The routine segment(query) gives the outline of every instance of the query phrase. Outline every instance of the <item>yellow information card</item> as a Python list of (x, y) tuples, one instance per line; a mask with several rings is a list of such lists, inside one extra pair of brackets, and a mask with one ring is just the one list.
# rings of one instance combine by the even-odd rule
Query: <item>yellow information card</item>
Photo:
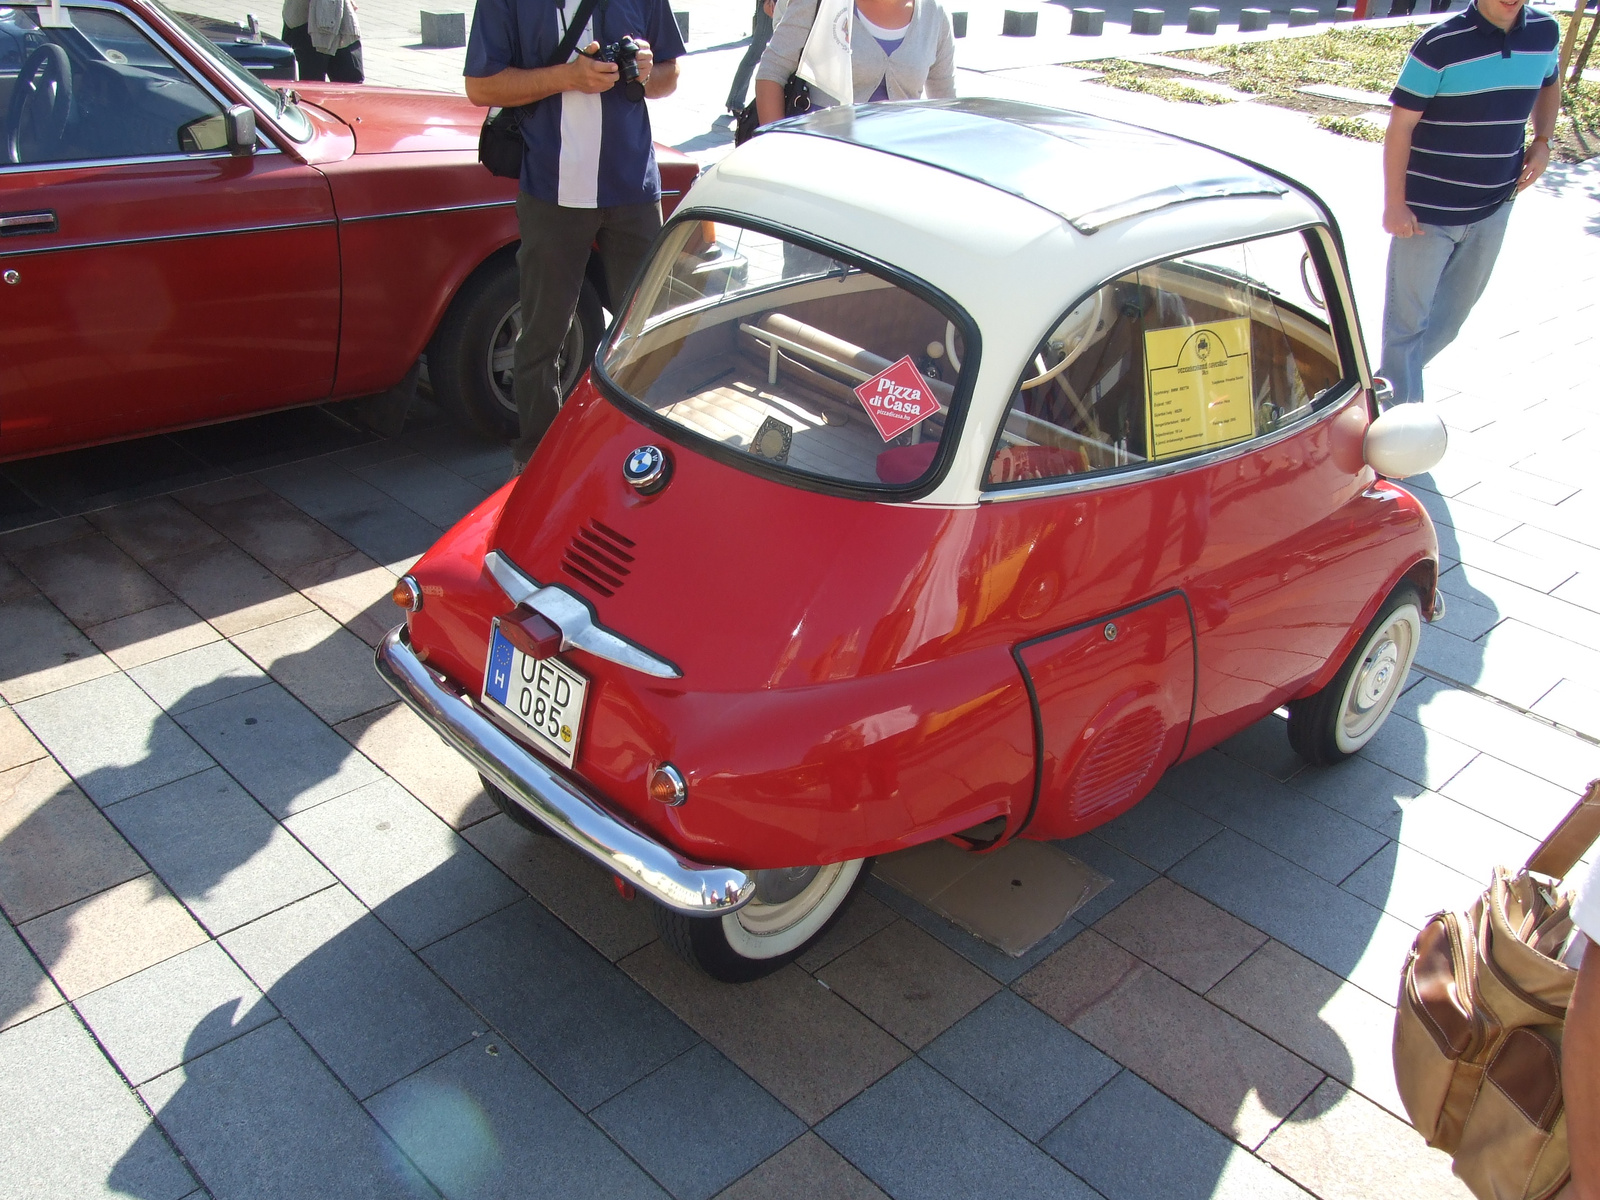
[(1144, 332), (1145, 348), (1148, 458), (1153, 461), (1230, 444), (1254, 436), (1253, 397), (1250, 351), (1250, 318), (1241, 318)]

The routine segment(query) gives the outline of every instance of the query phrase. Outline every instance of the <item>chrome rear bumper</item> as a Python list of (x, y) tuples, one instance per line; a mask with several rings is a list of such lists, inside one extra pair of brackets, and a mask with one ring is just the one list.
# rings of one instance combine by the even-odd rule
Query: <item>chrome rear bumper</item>
[(380, 675), (440, 736), (522, 808), (605, 868), (673, 910), (696, 916), (721, 915), (740, 908), (754, 896), (756, 884), (753, 875), (734, 868), (709, 865), (686, 859), (606, 809), (602, 802), (546, 764), (491, 721), (470, 698), (424, 664), (408, 644), (403, 624), (390, 631), (376, 650), (376, 666)]

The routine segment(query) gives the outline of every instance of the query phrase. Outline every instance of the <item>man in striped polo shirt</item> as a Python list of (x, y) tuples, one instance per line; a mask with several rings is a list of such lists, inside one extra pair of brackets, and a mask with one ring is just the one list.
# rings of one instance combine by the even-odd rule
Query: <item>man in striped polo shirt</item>
[[(1392, 109), (1384, 145), (1384, 228), (1394, 236), (1389, 254), (1380, 373), (1393, 383), (1396, 403), (1423, 400), (1423, 369), (1455, 336), (1486, 285), (1501, 245), (1513, 198), (1544, 172), (1560, 100), (1557, 78), (1558, 23), (1548, 15), (1525, 8), (1523, 0), (1476, 0), (1463, 12), (1425, 31), (1414, 44), (1391, 96)], [(1535, 135), (1525, 152), (1523, 143), (1530, 113)]]

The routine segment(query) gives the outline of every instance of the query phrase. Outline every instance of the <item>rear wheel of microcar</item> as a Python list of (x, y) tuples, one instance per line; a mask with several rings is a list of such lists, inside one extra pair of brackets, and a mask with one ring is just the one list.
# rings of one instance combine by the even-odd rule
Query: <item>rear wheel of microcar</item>
[(1415, 658), (1422, 630), (1422, 606), (1419, 592), (1408, 583), (1391, 594), (1333, 680), (1318, 692), (1289, 706), (1288, 737), (1299, 756), (1314, 764), (1334, 764), (1356, 753), (1373, 738), (1395, 705)]
[[(490, 437), (514, 438), (518, 431), (518, 416), (513, 391), (514, 347), (521, 325), (518, 277), (514, 259), (508, 257), (499, 264), (482, 270), (465, 284), (451, 306), (428, 348), (429, 375), (437, 400), (456, 420)], [(604, 315), (596, 289), (585, 279), (574, 317), (557, 360), (562, 397), (569, 395), (592, 360), (604, 328)]]
[(712, 977), (725, 982), (748, 982), (768, 975), (794, 959), (825, 933), (866, 879), (872, 859), (860, 859), (822, 866), (757, 872), (757, 895), (736, 912), (719, 917), (692, 917), (658, 906), (654, 913), (663, 940), (683, 958)]

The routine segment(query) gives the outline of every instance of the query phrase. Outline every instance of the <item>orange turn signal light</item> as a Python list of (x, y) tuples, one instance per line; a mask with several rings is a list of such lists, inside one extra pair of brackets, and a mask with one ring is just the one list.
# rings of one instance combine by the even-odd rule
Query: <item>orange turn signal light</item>
[(656, 768), (649, 779), (648, 790), (651, 799), (670, 806), (675, 807), (683, 804), (687, 797), (686, 781), (680, 772), (670, 764), (663, 763)]
[(400, 578), (392, 591), (391, 598), (395, 604), (407, 612), (419, 611), (423, 605), (423, 593), (415, 578), (408, 574)]

